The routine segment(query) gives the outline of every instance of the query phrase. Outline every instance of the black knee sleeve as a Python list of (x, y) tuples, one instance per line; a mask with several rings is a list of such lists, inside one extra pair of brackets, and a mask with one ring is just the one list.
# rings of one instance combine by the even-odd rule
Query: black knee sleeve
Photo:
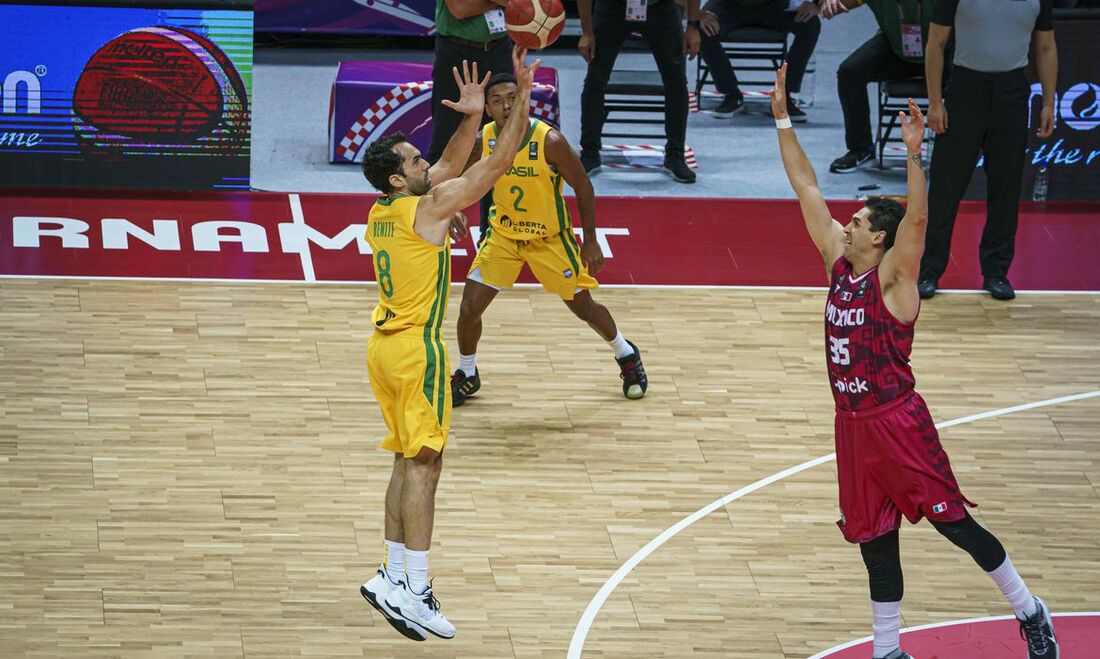
[(1006, 552), (1001, 543), (988, 531), (979, 525), (965, 510), (965, 517), (961, 520), (954, 522), (931, 522), (938, 532), (960, 548), (969, 553), (979, 566), (986, 572), (993, 571), (1003, 563), (1006, 557)]
[(902, 600), (904, 590), (899, 547), (899, 534), (896, 530), (859, 545), (860, 551), (868, 572), (871, 600), (878, 602), (895, 602)]

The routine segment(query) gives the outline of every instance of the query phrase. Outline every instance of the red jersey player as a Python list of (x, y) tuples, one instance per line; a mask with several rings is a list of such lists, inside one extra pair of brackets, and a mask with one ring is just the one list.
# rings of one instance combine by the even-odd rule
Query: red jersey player
[(925, 402), (915, 390), (909, 357), (920, 304), (917, 283), (927, 224), (926, 186), (920, 151), (924, 135), (924, 115), (910, 99), (908, 116), (899, 112), (902, 135), (908, 151), (908, 208), (888, 199), (872, 198), (843, 226), (832, 218), (819, 189), (813, 169), (796, 138), (786, 111), (785, 66), (779, 69), (771, 100), (783, 163), (800, 203), (807, 231), (822, 255), (830, 284), (825, 316), (825, 350), (831, 387), (836, 405), (835, 434), (841, 518), (838, 524), (846, 540), (858, 544), (868, 571), (872, 604), (874, 658), (908, 658), (899, 645), (900, 603), (904, 589), (897, 537), (902, 514), (913, 524), (926, 516), (939, 532), (968, 553), (995, 582), (1015, 612), (1031, 658), (1053, 659), (1059, 655), (1048, 607), (1028, 590), (999, 541), (970, 516), (965, 507), (974, 505), (962, 495)]

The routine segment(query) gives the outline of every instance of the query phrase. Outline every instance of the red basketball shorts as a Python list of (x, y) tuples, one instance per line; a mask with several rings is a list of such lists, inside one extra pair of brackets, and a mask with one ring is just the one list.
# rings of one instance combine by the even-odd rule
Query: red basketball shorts
[(867, 411), (853, 412), (837, 410), (835, 420), (835, 434), (841, 519), (837, 522), (846, 540), (853, 543), (862, 543), (899, 528), (902, 513), (912, 524), (924, 517), (934, 521), (958, 521), (964, 517), (964, 505), (976, 506), (962, 495), (926, 404), (919, 394), (914, 391)]

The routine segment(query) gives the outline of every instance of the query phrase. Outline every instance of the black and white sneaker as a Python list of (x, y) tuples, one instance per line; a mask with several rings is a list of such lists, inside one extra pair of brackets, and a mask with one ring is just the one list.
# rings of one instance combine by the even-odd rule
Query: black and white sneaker
[(1059, 647), (1054, 633), (1051, 615), (1045, 603), (1039, 597), (1034, 597), (1037, 608), (1036, 612), (1027, 619), (1019, 620), (1021, 637), (1027, 642), (1029, 659), (1057, 659), (1059, 655)]
[(899, 647), (881, 659), (913, 659), (912, 656), (906, 653)]
[(425, 641), (429, 634), (422, 626), (399, 617), (394, 617), (382, 606), (382, 602), (391, 591), (401, 586), (391, 582), (383, 564), (377, 572), (376, 576), (360, 586), (360, 593), (369, 604), (383, 615), (386, 620), (400, 633), (411, 640), (418, 641)]
[(844, 155), (832, 162), (830, 166), (830, 172), (837, 173), (849, 173), (874, 159), (874, 149), (868, 149), (860, 151), (849, 151)]
[(452, 398), (452, 407), (457, 407), (463, 405), (466, 399), (474, 395), (480, 388), (481, 384), (479, 372), (476, 368), (473, 376), (467, 377), (463, 370), (460, 369), (455, 371), (451, 378)]
[(633, 400), (642, 398), (646, 393), (648, 386), (648, 380), (637, 345), (627, 341), (634, 352), (626, 357), (616, 359), (621, 371), (620, 376), (622, 380), (622, 388), (624, 396)]
[(454, 625), (441, 613), (439, 602), (434, 596), (430, 585), (423, 593), (417, 594), (413, 593), (405, 581), (391, 591), (382, 602), (383, 607), (392, 617), (403, 619), (406, 623), (419, 625), (435, 636), (446, 639), (454, 638), (456, 632)]
[(719, 106), (712, 111), (712, 116), (719, 118), (727, 118), (744, 110), (744, 97), (742, 93), (738, 92), (733, 94), (726, 94)]

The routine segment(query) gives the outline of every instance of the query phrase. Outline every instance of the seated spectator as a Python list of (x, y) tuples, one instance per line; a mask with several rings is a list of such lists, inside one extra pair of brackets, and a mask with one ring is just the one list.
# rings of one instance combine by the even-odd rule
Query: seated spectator
[(874, 158), (874, 145), (867, 89), (869, 83), (924, 76), (924, 49), (935, 0), (822, 0), (820, 5), (822, 17), (829, 19), (836, 15), (865, 4), (872, 10), (880, 30), (842, 62), (837, 71), (837, 86), (845, 124), (846, 153), (832, 162), (830, 173), (850, 173)]
[[(789, 94), (798, 94), (809, 61), (817, 42), (821, 28), (818, 5), (810, 0), (789, 2), (785, 0), (710, 0), (704, 8), (701, 27), (703, 33), (701, 55), (712, 75), (717, 88), (725, 97), (712, 114), (717, 117), (728, 117), (743, 110), (744, 99), (729, 59), (722, 47), (722, 40), (733, 30), (750, 27), (762, 27), (793, 34), (793, 42), (787, 57), (788, 69), (787, 89)], [(790, 119), (794, 122), (806, 122), (806, 113), (788, 95), (787, 108)]]

